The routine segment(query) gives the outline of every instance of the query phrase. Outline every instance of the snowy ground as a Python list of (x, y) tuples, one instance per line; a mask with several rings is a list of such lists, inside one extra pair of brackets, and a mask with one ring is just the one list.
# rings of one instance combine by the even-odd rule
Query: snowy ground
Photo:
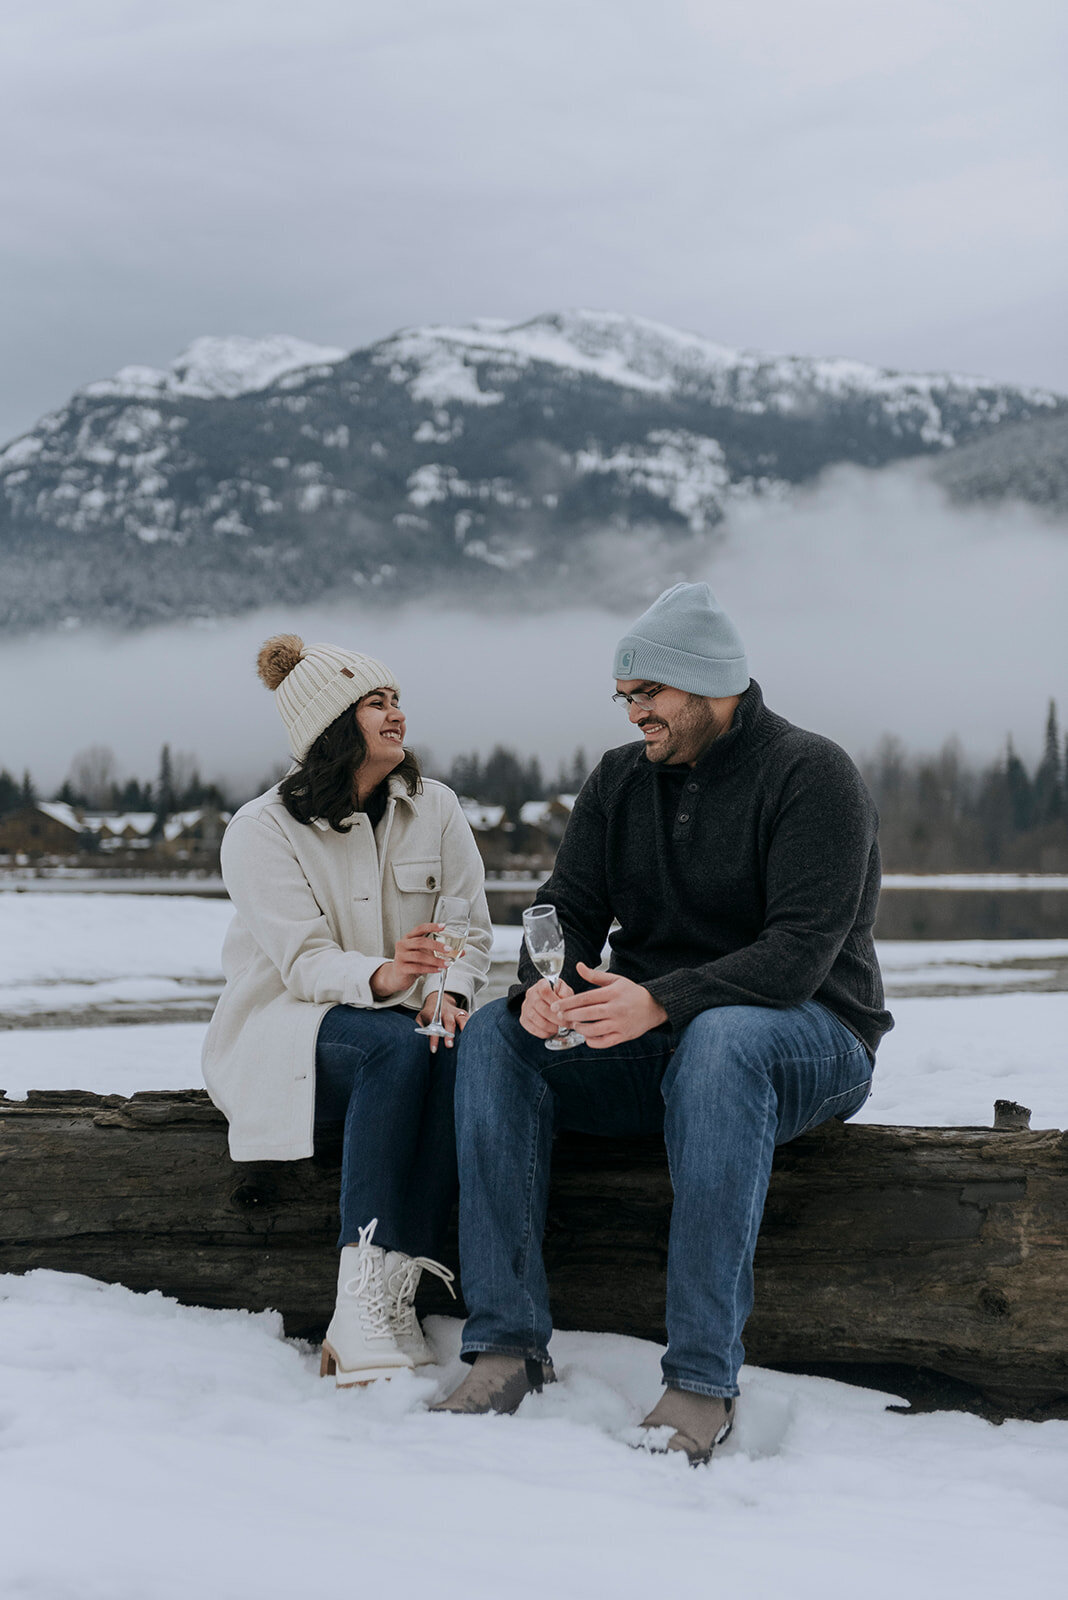
[(428, 1416), (424, 1405), (457, 1377), (458, 1323), (431, 1319), (442, 1366), (377, 1388), (340, 1394), (319, 1379), (315, 1352), (282, 1339), (276, 1316), (192, 1310), (74, 1276), (35, 1274), (1, 1281), (0, 1454), (4, 1524), (0, 1594), (24, 1600), (288, 1600), (305, 1595), (431, 1595), (447, 1600), (626, 1600), (729, 1593), (759, 1600), (904, 1600), (1061, 1597), (1068, 1542), (1068, 1423), (991, 1425), (962, 1413), (903, 1417), (886, 1411), (887, 1396), (830, 1382), (752, 1370), (745, 1374), (737, 1434), (705, 1470), (627, 1449), (633, 1428), (658, 1393), (658, 1350), (647, 1343), (603, 1335), (559, 1334), (554, 1346), (562, 1380), (509, 1419)]
[[(283, 1338), (277, 1317), (192, 1309), (70, 1275), (0, 1276), (0, 1595), (5, 1600), (288, 1600), (311, 1593), (432, 1594), (444, 1600), (646, 1600), (646, 1596), (730, 1592), (756, 1600), (880, 1600), (1062, 1596), (1068, 1552), (1068, 1422), (990, 1424), (966, 1414), (896, 1415), (892, 1397), (823, 1380), (746, 1369), (737, 1434), (706, 1470), (627, 1449), (634, 1425), (658, 1394), (658, 1348), (606, 1335), (558, 1334), (553, 1346), (561, 1381), (511, 1419), (430, 1417), (424, 1406), (456, 1378), (459, 1324), (434, 1318), (430, 1331), (441, 1364), (388, 1386), (341, 1394), (319, 1379), (315, 1351)], [(99, 1018), (204, 1003), (218, 987), (218, 948), (230, 908), (213, 900), (0, 894), (0, 1087), (17, 1096), (33, 1086), (111, 1091), (198, 1086), (203, 1021), (99, 1024)], [(875, 1096), (860, 1116), (870, 1122), (989, 1123), (995, 1097), (1032, 1105), (1034, 1126), (1067, 1126), (1068, 941), (883, 945), (881, 953), (898, 1026), (881, 1047)], [(514, 960), (519, 930), (500, 929), (498, 956)], [(57, 1026), (92, 1015), (94, 1026)]]

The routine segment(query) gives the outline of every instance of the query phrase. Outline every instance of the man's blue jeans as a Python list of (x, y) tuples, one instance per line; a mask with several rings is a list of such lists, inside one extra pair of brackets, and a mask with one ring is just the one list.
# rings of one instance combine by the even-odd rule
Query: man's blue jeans
[(342, 1126), (340, 1247), (356, 1241), (361, 1227), (378, 1218), (374, 1244), (411, 1255), (439, 1258), (457, 1187), (453, 1104), (456, 1049), (430, 1051), (428, 1038), (415, 1032), (416, 1016), (408, 1010), (360, 1008), (338, 1005), (324, 1015), (317, 1038), (315, 1123), (317, 1143), (330, 1127)]
[(872, 1062), (862, 1043), (825, 1008), (813, 1001), (788, 1010), (741, 1006), (705, 1010), (683, 1030), (673, 1051), (667, 1033), (657, 1030), (611, 1050), (576, 1049), (554, 1054), (524, 1030), (505, 1002), (498, 1000), (471, 1017), (458, 1048), (456, 1114), (460, 1175), (460, 1252), (464, 1294), (469, 1310), (461, 1352), (468, 1359), (488, 1350), (546, 1361), (551, 1324), (542, 1249), (554, 1130), (621, 1136), (664, 1131), (674, 1194), (669, 1244), (664, 1379), (673, 1387), (707, 1395), (734, 1396), (743, 1356), (742, 1333), (754, 1297), (752, 1263), (776, 1146), (829, 1119), (855, 1114), (870, 1093)]

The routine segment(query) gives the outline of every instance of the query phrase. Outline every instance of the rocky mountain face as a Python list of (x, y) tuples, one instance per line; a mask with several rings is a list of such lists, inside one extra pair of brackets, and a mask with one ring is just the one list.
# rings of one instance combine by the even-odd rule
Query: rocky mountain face
[(566, 596), (625, 601), (635, 566), (654, 553), (666, 582), (683, 575), (696, 549), (706, 551), (731, 504), (742, 497), (785, 494), (837, 462), (873, 466), (992, 442), (1013, 425), (1068, 418), (1068, 400), (1049, 393), (963, 377), (891, 373), (853, 362), (744, 354), (651, 322), (614, 314), (577, 312), (511, 325), (486, 320), (468, 327), (412, 329), (350, 354), (289, 339), (200, 339), (165, 372), (135, 366), (87, 387), (0, 453), (0, 621), (11, 630), (93, 622), (123, 627), (179, 617), (232, 615), (257, 606), (347, 594), (399, 599), (431, 593), (525, 604)]

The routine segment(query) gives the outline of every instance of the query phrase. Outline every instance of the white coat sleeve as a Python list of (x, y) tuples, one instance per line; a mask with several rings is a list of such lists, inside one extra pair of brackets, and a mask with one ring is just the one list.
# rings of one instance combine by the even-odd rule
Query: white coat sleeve
[(334, 939), (289, 841), (270, 821), (252, 817), (235, 818), (224, 835), (221, 853), (222, 874), (231, 900), (250, 933), (279, 972), (288, 990), (296, 998), (318, 1004), (343, 1004), (370, 1008), (381, 1004), (372, 993), (369, 979), (388, 956), (344, 950)]
[[(463, 897), (471, 906), (469, 933), (464, 955), (448, 969), (445, 981), (446, 991), (464, 996), (468, 1007), (487, 982), (492, 942), (492, 930), (485, 893), (485, 870), (472, 831), (455, 795), (446, 790), (441, 842), (441, 894)], [(438, 977), (432, 974), (425, 980), (423, 988), (424, 1000), (437, 995)]]

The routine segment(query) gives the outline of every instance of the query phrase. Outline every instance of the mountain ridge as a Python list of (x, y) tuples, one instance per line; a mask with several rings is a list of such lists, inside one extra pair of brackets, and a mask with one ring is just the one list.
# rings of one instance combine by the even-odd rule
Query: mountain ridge
[(625, 561), (604, 560), (636, 540), (674, 573), (710, 547), (730, 505), (740, 498), (787, 494), (839, 462), (876, 466), (920, 456), (940, 457), (1011, 427), (1068, 414), (1068, 399), (1046, 391), (953, 374), (898, 373), (853, 361), (741, 352), (643, 318), (611, 312), (553, 312), (514, 324), (487, 318), (466, 326), (410, 328), (349, 353), (288, 337), (199, 339), (166, 370), (132, 367), (82, 389), (0, 452), (0, 622), (18, 629), (97, 621), (123, 627), (175, 617), (228, 615), (275, 601), (300, 601), (345, 591), (400, 599), (425, 583), (440, 591), (533, 603), (594, 578), (626, 592)]

